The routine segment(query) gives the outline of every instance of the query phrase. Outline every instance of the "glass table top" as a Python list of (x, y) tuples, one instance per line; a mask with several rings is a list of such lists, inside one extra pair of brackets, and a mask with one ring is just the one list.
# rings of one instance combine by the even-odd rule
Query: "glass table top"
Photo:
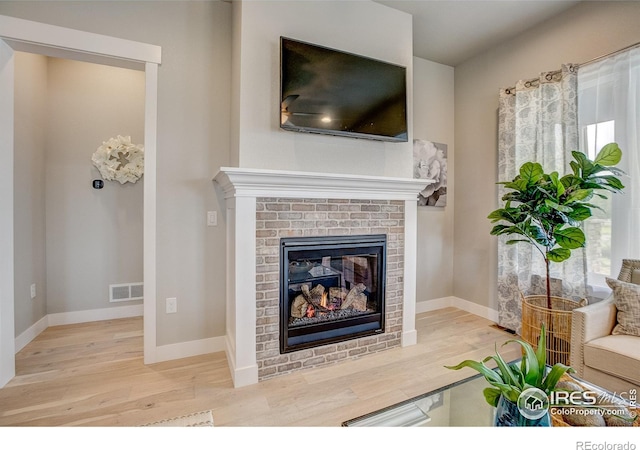
[[(471, 377), (365, 415), (343, 422), (342, 426), (351, 427), (493, 427), (496, 408), (488, 404), (484, 398), (483, 390), (490, 385), (482, 375), (478, 374)], [(598, 395), (600, 406), (608, 405), (615, 408), (619, 405), (624, 405), (632, 407), (633, 411), (640, 412), (636, 402), (636, 388), (631, 389), (627, 395), (633, 395), (632, 401), (625, 397), (609, 391), (577, 377), (573, 374), (567, 375), (568, 380), (576, 382), (586, 390), (594, 392)]]
[(373, 427), (377, 426), (392, 427), (445, 427), (449, 426), (472, 427), (491, 427), (493, 423), (495, 408), (487, 403), (483, 395), (483, 389), (489, 385), (483, 376), (479, 375), (474, 376), (410, 399), (368, 414), (343, 422), (341, 426), (350, 427)]

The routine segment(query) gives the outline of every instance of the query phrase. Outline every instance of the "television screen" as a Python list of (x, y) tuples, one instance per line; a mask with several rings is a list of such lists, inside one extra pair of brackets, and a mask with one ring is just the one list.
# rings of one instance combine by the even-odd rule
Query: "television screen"
[(406, 87), (406, 67), (290, 39), (281, 37), (281, 98), (280, 121), (282, 129), (303, 132), (309, 132), (396, 142), (408, 142)]

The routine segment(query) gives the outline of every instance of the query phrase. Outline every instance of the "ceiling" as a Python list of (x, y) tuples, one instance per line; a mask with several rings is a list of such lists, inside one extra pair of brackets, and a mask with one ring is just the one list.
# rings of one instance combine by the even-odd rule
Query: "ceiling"
[(474, 0), (376, 0), (377, 2), (413, 15), (413, 34), (414, 56), (451, 66), (455, 66), (528, 29), (581, 2), (577, 0), (500, 0), (496, 1)]

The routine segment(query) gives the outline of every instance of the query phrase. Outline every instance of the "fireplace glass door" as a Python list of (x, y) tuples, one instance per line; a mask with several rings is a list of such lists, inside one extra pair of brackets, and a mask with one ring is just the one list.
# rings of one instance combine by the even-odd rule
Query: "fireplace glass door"
[(281, 238), (280, 329), (280, 352), (284, 353), (302, 349), (384, 332), (384, 316), (386, 235), (360, 235), (356, 236)]

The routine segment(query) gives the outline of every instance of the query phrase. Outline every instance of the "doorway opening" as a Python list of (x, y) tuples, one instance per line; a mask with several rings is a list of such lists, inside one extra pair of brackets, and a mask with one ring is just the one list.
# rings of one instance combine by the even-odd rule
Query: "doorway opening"
[(14, 175), (13, 171), (14, 151), (14, 127), (15, 52), (19, 51), (39, 55), (101, 64), (144, 71), (144, 120), (145, 174), (143, 178), (143, 280), (145, 287), (143, 305), (144, 317), (144, 361), (146, 365), (156, 361), (156, 326), (155, 313), (156, 257), (155, 250), (156, 228), (156, 149), (158, 66), (161, 61), (161, 48), (157, 46), (4, 16), (0, 16), (0, 105), (0, 133), (4, 137), (0, 142), (0, 251), (0, 387), (4, 386), (15, 374), (15, 352), (14, 299), (15, 295), (14, 276)]
[(142, 315), (142, 300), (129, 300), (121, 295), (110, 298), (110, 285), (119, 295), (122, 283), (134, 283), (141, 288), (143, 276), (143, 182), (121, 184), (116, 181), (104, 181), (102, 189), (94, 189), (92, 180), (103, 180), (98, 170), (92, 163), (92, 155), (101, 144), (112, 136), (123, 134), (140, 143), (144, 136), (144, 72), (22, 52), (15, 52), (14, 129), (14, 277), (16, 350), (21, 349), (36, 333), (34, 319), (47, 317), (48, 326)]

